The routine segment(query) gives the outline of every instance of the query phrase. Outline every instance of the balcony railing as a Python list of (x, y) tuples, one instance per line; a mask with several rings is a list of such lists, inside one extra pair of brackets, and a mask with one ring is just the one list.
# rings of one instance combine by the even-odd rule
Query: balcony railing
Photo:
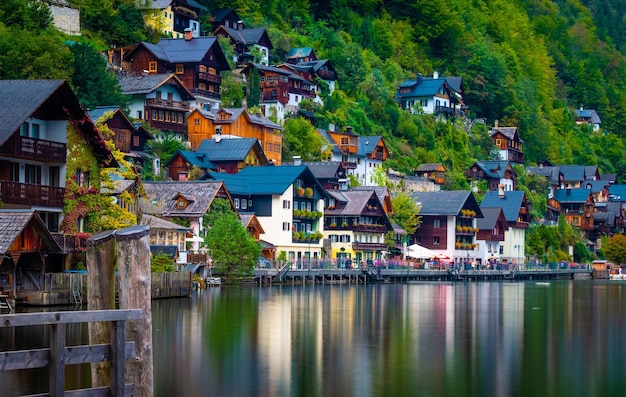
[(154, 120), (149, 120), (148, 122), (151, 127), (161, 130), (166, 131), (170, 130), (174, 132), (183, 133), (187, 133), (187, 125), (178, 123), (169, 122)]
[(146, 106), (148, 106), (169, 109), (184, 110), (188, 110), (188, 103), (183, 101), (172, 101), (163, 99), (151, 98), (147, 98), (146, 101)]
[(2, 153), (16, 157), (46, 162), (56, 162), (65, 163), (67, 150), (66, 144), (61, 142), (56, 142), (14, 135), (7, 141), (3, 147)]
[(444, 114), (448, 114), (459, 117), (463, 117), (464, 116), (464, 112), (455, 108), (451, 107), (443, 106), (436, 106), (435, 109), (436, 112)]
[(63, 208), (64, 188), (22, 183), (4, 181), (0, 181), (0, 199), (7, 204), (17, 204), (43, 206), (50, 207)]
[(221, 95), (217, 92), (213, 92), (196, 88), (193, 88), (189, 90), (193, 95), (207, 97), (205, 98), (221, 99)]
[(357, 242), (353, 242), (352, 245), (352, 249), (355, 250), (369, 251), (384, 250), (388, 249), (388, 248), (387, 244), (381, 243), (371, 243)]
[(200, 80), (221, 84), (222, 80), (220, 76), (202, 72), (198, 72), (198, 79)]

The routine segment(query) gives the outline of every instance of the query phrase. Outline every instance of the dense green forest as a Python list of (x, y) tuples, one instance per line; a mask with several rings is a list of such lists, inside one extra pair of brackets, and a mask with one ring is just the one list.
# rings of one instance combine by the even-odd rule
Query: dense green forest
[[(447, 188), (468, 188), (462, 171), (474, 161), (493, 158), (493, 147), (488, 136), (488, 127), (498, 120), (500, 126), (517, 126), (525, 145), (524, 150), (528, 165), (547, 159), (556, 164), (598, 165), (602, 173), (617, 173), (620, 182), (626, 181), (626, 161), (624, 139), (626, 135), (626, 41), (625, 0), (449, 0), (443, 5), (433, 1), (361, 0), (314, 1), (310, 0), (244, 0), (224, 1), (196, 0), (209, 9), (234, 8), (248, 27), (266, 27), (273, 44), (271, 63), (281, 62), (291, 47), (313, 47), (319, 59), (330, 59), (338, 72), (340, 89), (329, 95), (326, 91), (323, 108), (313, 108), (320, 128), (332, 123), (339, 127), (351, 126), (360, 135), (383, 135), (392, 153), (386, 166), (409, 173), (422, 162), (443, 162), (451, 173)], [(104, 61), (97, 54), (109, 46), (132, 45), (142, 40), (157, 41), (160, 35), (145, 26), (141, 13), (134, 0), (67, 0), (80, 9), (83, 35), (78, 37), (65, 36), (50, 26), (51, 19), (46, 6), (34, 0), (4, 0), (0, 5), (0, 78), (61, 78), (69, 80), (86, 107), (124, 103), (113, 77), (104, 71)], [(397, 106), (393, 98), (399, 83), (420, 73), (430, 75), (436, 71), (442, 76), (462, 76), (469, 119), (484, 118), (488, 124), (440, 123), (429, 115), (412, 115)], [(602, 119), (602, 131), (594, 133), (590, 128), (575, 126), (574, 111), (580, 106), (596, 110)], [(210, 34), (209, 15), (202, 15), (203, 28)], [(292, 123), (300, 136), (304, 134), (299, 123)], [(286, 141), (290, 142), (291, 128), (286, 128)]]

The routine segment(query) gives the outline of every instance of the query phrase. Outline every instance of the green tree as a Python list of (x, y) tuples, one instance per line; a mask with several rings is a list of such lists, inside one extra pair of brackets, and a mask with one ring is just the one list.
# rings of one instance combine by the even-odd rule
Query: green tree
[(260, 102), (260, 79), (258, 69), (259, 68), (253, 67), (250, 76), (248, 83), (248, 91), (247, 104), (249, 107), (258, 106)]
[(260, 254), (260, 245), (248, 233), (241, 221), (235, 213), (225, 213), (224, 215), (216, 219), (207, 234), (206, 240), (210, 250), (213, 262), (213, 265), (217, 272), (231, 276), (250, 276)]
[(421, 218), (419, 215), (420, 208), (412, 198), (410, 195), (404, 192), (398, 192), (392, 199), (392, 205), (394, 213), (390, 218), (408, 233), (409, 237), (413, 235), (421, 222)]
[(605, 254), (607, 259), (612, 262), (617, 264), (621, 264), (626, 263), (626, 237), (622, 234), (617, 234), (607, 239), (603, 243), (603, 250)]
[(168, 255), (164, 253), (160, 253), (151, 257), (150, 261), (151, 267), (151, 272), (156, 273), (173, 272), (175, 269), (175, 260)]
[(297, 155), (301, 156), (303, 161), (318, 161), (321, 159), (322, 149), (324, 142), (323, 138), (319, 135), (314, 127), (305, 119), (300, 117), (290, 118), (285, 124), (285, 129), (283, 135), (283, 161), (290, 161), (293, 157)]
[(213, 200), (210, 206), (210, 210), (203, 216), (203, 226), (205, 229), (209, 229), (212, 227), (216, 220), (220, 218), (226, 214), (236, 214), (229, 199), (222, 198), (218, 197)]
[(3, 0), (0, 4), (0, 22), (2, 22), (7, 26), (16, 26), (24, 30), (38, 32), (46, 29), (52, 24), (52, 16), (49, 6), (44, 2), (32, 0)]

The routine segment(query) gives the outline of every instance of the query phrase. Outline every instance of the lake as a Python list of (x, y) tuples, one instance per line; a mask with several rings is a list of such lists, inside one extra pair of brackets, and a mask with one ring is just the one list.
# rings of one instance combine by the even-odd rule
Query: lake
[[(321, 285), (254, 287), (218, 287), (196, 292), (191, 298), (152, 301), (155, 396), (391, 396), (618, 396), (626, 392), (626, 282), (596, 280), (592, 281), (435, 283), (352, 285)], [(45, 391), (46, 375), (36, 371), (0, 372), (0, 394), (9, 396)], [(43, 343), (45, 330), (16, 331), (11, 337), (14, 345)], [(89, 368), (68, 368), (67, 387), (78, 387), (89, 379)], [(87, 338), (83, 329), (72, 330), (74, 339)]]

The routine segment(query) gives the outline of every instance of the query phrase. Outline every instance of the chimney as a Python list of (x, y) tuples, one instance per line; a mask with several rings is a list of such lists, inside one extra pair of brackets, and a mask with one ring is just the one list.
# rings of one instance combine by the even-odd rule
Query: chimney
[(494, 129), (497, 129), (498, 127), (498, 120), (495, 120), (494, 123)]
[(184, 31), (184, 37), (186, 41), (192, 40), (193, 36), (193, 30), (190, 28), (186, 28)]
[(433, 75), (433, 79), (435, 79), (435, 80), (439, 78), (438, 72), (436, 71), (434, 71)]
[(295, 166), (300, 166), (301, 164), (301, 156), (293, 156), (294, 167)]
[(329, 123), (328, 130), (331, 131), (335, 131), (335, 124), (333, 123)]
[(422, 81), (422, 77), (423, 77), (421, 73), (417, 73), (416, 80), (419, 85)]
[(351, 134), (353, 133), (352, 128), (351, 126), (347, 126), (346, 129), (346, 133)]
[(243, 28), (243, 22), (242, 20), (238, 20), (237, 23), (237, 28), (235, 29), (239, 30), (242, 30)]
[(504, 184), (499, 184), (498, 187), (498, 196), (500, 199), (504, 199), (505, 197), (505, 195)]

